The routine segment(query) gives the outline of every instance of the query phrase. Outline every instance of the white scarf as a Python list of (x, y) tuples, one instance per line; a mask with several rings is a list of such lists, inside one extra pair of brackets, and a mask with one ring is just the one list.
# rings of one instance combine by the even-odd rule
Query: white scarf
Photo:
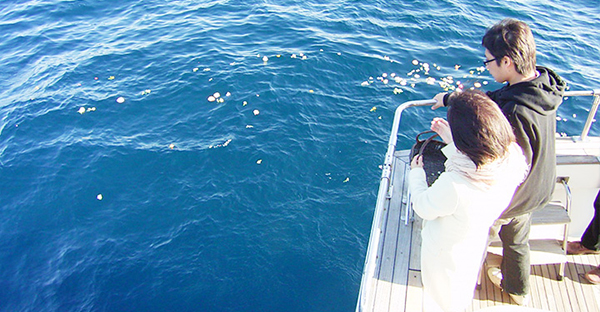
[(526, 177), (529, 169), (521, 148), (517, 143), (512, 143), (509, 147), (508, 153), (503, 157), (496, 160), (490, 163), (485, 164), (477, 168), (472, 160), (467, 156), (458, 150), (452, 142), (442, 149), (447, 158), (445, 166), (447, 172), (456, 172), (472, 181), (474, 184), (483, 189), (488, 189), (499, 183), (515, 183), (520, 184)]

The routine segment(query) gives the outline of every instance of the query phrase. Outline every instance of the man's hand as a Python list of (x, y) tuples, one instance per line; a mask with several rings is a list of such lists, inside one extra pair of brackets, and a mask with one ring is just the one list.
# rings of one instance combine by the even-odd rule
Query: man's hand
[(441, 93), (437, 93), (439, 94), (435, 95), (433, 99), (437, 101), (436, 102), (431, 108), (433, 110), (444, 106), (443, 100), (444, 96), (448, 93), (443, 92)]

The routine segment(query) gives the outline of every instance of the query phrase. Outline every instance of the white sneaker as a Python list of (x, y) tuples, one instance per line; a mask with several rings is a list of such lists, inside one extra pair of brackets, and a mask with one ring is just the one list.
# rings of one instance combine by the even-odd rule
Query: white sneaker
[(517, 305), (522, 306), (528, 306), (530, 301), (530, 297), (528, 294), (524, 295), (519, 295), (509, 294), (510, 297)]
[[(491, 282), (496, 286), (501, 289), (502, 274), (500, 268), (496, 267), (492, 267), (487, 270), (487, 272), (488, 276)], [(508, 293), (510, 297), (517, 305), (522, 306), (528, 306), (530, 301), (530, 297), (529, 294), (523, 295), (517, 295)]]
[(492, 267), (487, 270), (487, 274), (490, 280), (493, 284), (499, 288), (501, 288), (502, 274), (500, 268), (496, 267)]

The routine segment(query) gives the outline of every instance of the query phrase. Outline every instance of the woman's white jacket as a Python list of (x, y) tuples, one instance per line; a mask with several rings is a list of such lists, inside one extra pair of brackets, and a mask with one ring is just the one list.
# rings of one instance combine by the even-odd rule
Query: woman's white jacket
[(442, 150), (448, 159), (445, 164), (446, 169), (431, 187), (427, 186), (425, 173), (422, 168), (411, 169), (409, 176), (409, 185), (414, 211), (423, 219), (421, 261), (422, 279), (426, 295), (434, 300), (442, 311), (452, 311), (464, 309), (472, 300), (479, 270), (487, 244), (489, 228), (508, 205), (517, 187), (525, 177), (527, 170), (525, 159), (519, 146), (514, 142), (510, 147), (508, 156), (501, 160), (478, 168), (468, 157), (457, 150), (452, 142)]

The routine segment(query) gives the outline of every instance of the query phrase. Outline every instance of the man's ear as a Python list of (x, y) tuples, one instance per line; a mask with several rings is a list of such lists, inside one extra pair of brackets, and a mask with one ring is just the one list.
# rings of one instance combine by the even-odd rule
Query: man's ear
[(504, 56), (501, 60), (500, 62), (501, 66), (505, 66), (509, 67), (513, 65), (513, 62), (511, 58), (507, 56)]

